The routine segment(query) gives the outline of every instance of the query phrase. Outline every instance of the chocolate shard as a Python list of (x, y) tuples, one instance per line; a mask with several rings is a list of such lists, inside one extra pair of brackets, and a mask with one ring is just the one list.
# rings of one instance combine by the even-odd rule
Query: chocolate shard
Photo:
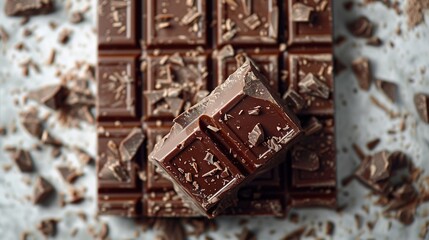
[(376, 79), (376, 85), (378, 89), (382, 91), (385, 96), (391, 101), (393, 102), (397, 102), (398, 96), (398, 88), (397, 84), (390, 82), (378, 79), (377, 81)]
[(43, 129), (43, 125), (41, 119), (38, 118), (38, 113), (36, 109), (30, 109), (29, 111), (20, 113), (21, 121), (21, 122), (23, 126), (27, 131), (29, 133), (35, 137), (39, 139), (42, 137)]
[(60, 84), (56, 84), (52, 85), (49, 85), (29, 92), (27, 96), (28, 98), (36, 101), (40, 103), (45, 105), (50, 108), (56, 110), (64, 106), (64, 102), (68, 94), (68, 91), (66, 87)]
[(309, 22), (311, 19), (311, 15), (314, 10), (314, 8), (306, 5), (302, 3), (298, 2), (292, 5), (292, 20), (295, 22)]
[(143, 142), (145, 137), (142, 132), (141, 128), (134, 128), (124, 140), (122, 140), (119, 146), (119, 151), (121, 158), (122, 161), (129, 161), (134, 158), (135, 155), (140, 148), (140, 147)]
[(372, 79), (370, 64), (369, 59), (362, 57), (361, 57), (352, 62), (352, 70), (356, 78), (361, 89), (368, 91), (369, 90)]
[(417, 111), (421, 119), (425, 122), (429, 124), (429, 94), (422, 93), (418, 93), (414, 95), (414, 103)]
[(71, 167), (67, 166), (59, 166), (57, 168), (60, 174), (65, 181), (69, 183), (72, 183), (82, 174), (75, 169)]
[(259, 124), (255, 125), (251, 132), (249, 132), (248, 136), (248, 140), (250, 144), (250, 147), (258, 146), (260, 144), (264, 141), (264, 131), (261, 124), (257, 123)]
[(298, 84), (299, 88), (300, 88), (300, 92), (305, 93), (307, 93), (311, 95), (325, 99), (329, 98), (330, 91), (328, 86), (324, 82), (320, 80), (312, 73), (308, 73)]
[(315, 152), (305, 148), (301, 146), (294, 146), (292, 150), (292, 168), (307, 171), (314, 171), (320, 168), (320, 161), (318, 156)]
[(310, 119), (303, 124), (304, 131), (306, 136), (309, 136), (317, 133), (323, 129), (323, 126), (321, 122), (315, 117), (311, 117)]
[(12, 153), (12, 157), (21, 172), (31, 172), (34, 170), (34, 166), (32, 158), (29, 152), (25, 150), (19, 149)]
[(36, 225), (37, 229), (46, 237), (53, 237), (56, 235), (57, 231), (57, 224), (58, 220), (56, 219), (45, 219), (43, 220)]
[(304, 98), (298, 93), (294, 90), (293, 89), (289, 89), (284, 95), (283, 97), (288, 105), (290, 107), (296, 111), (300, 111), (301, 110), (304, 108), (306, 103)]
[[(176, 118), (169, 134), (156, 144), (148, 159), (157, 166), (171, 179), (177, 190), (189, 203), (199, 213), (210, 218), (217, 216), (225, 209), (236, 201), (236, 195), (239, 188), (262, 172), (271, 168), (284, 159), (287, 147), (300, 137), (303, 133), (293, 114), (283, 103), (279, 96), (273, 93), (266, 80), (256, 69), (256, 68), (247, 58), (245, 63), (222, 84), (200, 102)], [(192, 163), (181, 159), (194, 159), (202, 175), (193, 175), (192, 180), (184, 174), (192, 169)], [(261, 108), (260, 114), (246, 114), (247, 110)], [(218, 131), (211, 130), (207, 127), (211, 126)], [(225, 116), (229, 116), (225, 122)]]
[(55, 190), (52, 184), (49, 182), (44, 178), (39, 176), (36, 181), (34, 190), (33, 201), (36, 204), (43, 204), (54, 194)]
[(9, 16), (29, 16), (42, 14), (46, 14), (52, 12), (54, 9), (54, 5), (53, 0), (6, 0), (5, 5), (5, 14)]
[(100, 171), (98, 175), (100, 179), (113, 180), (115, 180), (121, 182), (128, 182), (130, 179), (130, 177), (128, 169), (118, 160), (116, 160), (112, 158), (110, 158), (104, 165)]
[(257, 239), (255, 234), (252, 232), (246, 227), (245, 226), (239, 234), (236, 234), (238, 240), (255, 240)]
[(60, 146), (62, 146), (62, 142), (59, 140), (55, 138), (45, 129), (42, 134), (41, 138), (41, 142), (45, 144), (46, 144), (59, 147)]
[(386, 151), (382, 151), (382, 152), (377, 153), (371, 158), (370, 171), (370, 177), (373, 181), (377, 182), (381, 180), (385, 180), (390, 177), (391, 171), (391, 163), (389, 160), (390, 153)]
[(350, 33), (356, 37), (368, 38), (372, 38), (374, 26), (373, 25), (367, 17), (363, 16), (360, 17), (352, 21), (347, 24), (347, 27)]

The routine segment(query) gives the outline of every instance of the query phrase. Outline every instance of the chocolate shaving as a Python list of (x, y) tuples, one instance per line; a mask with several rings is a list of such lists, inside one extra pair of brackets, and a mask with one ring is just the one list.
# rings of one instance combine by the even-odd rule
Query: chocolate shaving
[(369, 59), (362, 57), (361, 57), (352, 62), (352, 70), (356, 78), (361, 89), (368, 91), (369, 90), (372, 79), (370, 64)]
[(309, 22), (311, 19), (311, 15), (314, 10), (314, 8), (306, 5), (302, 3), (298, 2), (292, 5), (292, 20), (295, 22)]
[(422, 93), (418, 93), (414, 95), (414, 103), (417, 111), (421, 119), (425, 122), (429, 124), (429, 94)]
[(309, 73), (298, 83), (299, 89), (300, 87), (300, 92), (305, 93), (307, 93), (311, 95), (325, 99), (329, 98), (330, 91), (328, 86), (311, 73)]
[(33, 202), (36, 204), (43, 204), (54, 194), (55, 190), (51, 183), (46, 180), (46, 179), (42, 177), (38, 177), (35, 184)]
[(143, 131), (139, 128), (133, 128), (126, 138), (122, 140), (119, 146), (119, 150), (120, 156), (122, 161), (129, 161), (134, 158), (135, 155), (140, 148), (140, 147), (143, 142), (145, 137), (142, 132)]
[(251, 147), (255, 147), (259, 145), (263, 142), (265, 137), (264, 135), (264, 131), (261, 124), (259, 123), (255, 125), (251, 132), (248, 133), (248, 140), (250, 144)]

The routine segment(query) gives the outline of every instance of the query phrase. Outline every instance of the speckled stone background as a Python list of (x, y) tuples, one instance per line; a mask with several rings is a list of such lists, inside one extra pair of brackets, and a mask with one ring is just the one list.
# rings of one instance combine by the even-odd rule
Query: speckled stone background
[[(411, 30), (407, 26), (405, 13), (400, 15), (380, 3), (374, 3), (364, 7), (355, 6), (352, 11), (346, 12), (343, 7), (344, 0), (334, 0), (334, 36), (343, 35), (347, 37), (347, 42), (335, 48), (335, 56), (348, 66), (359, 56), (367, 56), (373, 64), (374, 77), (397, 83), (400, 87), (400, 102), (394, 106), (373, 85), (368, 93), (359, 91), (355, 77), (349, 69), (336, 76), (336, 105), (338, 164), (338, 180), (350, 174), (360, 161), (351, 149), (352, 142), (364, 146), (368, 141), (378, 137), (383, 139), (374, 151), (384, 149), (395, 150), (400, 149), (412, 156), (415, 164), (426, 169), (425, 174), (429, 174), (429, 126), (419, 119), (412, 100), (416, 91), (429, 93), (429, 15), (426, 11), (426, 22)], [(13, 163), (8, 154), (3, 150), (5, 146), (18, 146), (29, 149), (36, 141), (19, 124), (18, 113), (32, 104), (23, 104), (22, 99), (26, 91), (51, 83), (58, 83), (59, 79), (54, 76), (57, 68), (65, 72), (71, 68), (76, 60), (96, 64), (96, 0), (72, 0), (72, 10), (82, 9), (89, 5), (90, 9), (85, 15), (85, 21), (77, 26), (68, 24), (68, 13), (64, 7), (66, 1), (57, 1), (57, 11), (51, 15), (33, 17), (25, 27), (33, 29), (33, 35), (23, 41), (29, 50), (19, 51), (14, 49), (15, 44), (24, 40), (19, 18), (8, 18), (3, 14), (4, 1), (0, 1), (0, 23), (11, 36), (7, 43), (0, 42), (0, 126), (17, 128), (15, 133), (0, 137), (0, 165)], [(346, 187), (339, 186), (339, 205), (348, 204), (341, 215), (333, 211), (317, 209), (292, 211), (299, 215), (300, 221), (296, 224), (284, 219), (259, 217), (248, 219), (247, 227), (257, 233), (258, 239), (279, 239), (287, 233), (304, 225), (312, 226), (319, 230), (317, 236), (329, 239), (323, 232), (327, 219), (336, 223), (334, 239), (417, 239), (422, 224), (428, 220), (429, 203), (418, 208), (415, 222), (406, 228), (395, 220), (386, 219), (381, 215), (382, 209), (373, 205), (375, 198), (368, 197), (368, 191), (355, 181)], [(88, 190), (84, 203), (59, 208), (55, 202), (49, 207), (35, 206), (25, 198), (32, 193), (32, 187), (22, 182), (23, 176), (15, 165), (8, 173), (0, 168), (0, 239), (18, 239), (21, 231), (28, 230), (35, 239), (44, 239), (35, 226), (42, 218), (53, 217), (62, 219), (58, 226), (57, 239), (86, 239), (90, 237), (86, 229), (89, 225), (100, 226), (91, 216), (87, 224), (78, 218), (75, 211), (83, 211), (93, 217), (95, 213), (95, 168), (82, 166), (85, 175), (76, 181), (75, 186), (85, 186)], [(77, 167), (81, 166), (72, 151), (65, 149), (63, 153), (64, 158), (52, 159), (49, 146), (40, 151), (31, 151), (36, 163), (36, 172), (27, 176), (33, 179), (39, 174), (52, 181), (58, 190), (66, 187), (55, 167), (61, 163), (70, 162)], [(53, 135), (71, 146), (79, 146), (95, 156), (95, 127), (88, 124), (82, 124), (79, 128), (64, 128), (53, 116), (48, 119)], [(364, 40), (352, 38), (345, 27), (345, 22), (364, 14), (377, 25), (375, 34), (385, 42), (381, 47), (367, 46)], [(135, 230), (142, 231), (132, 220), (113, 217), (100, 217), (101, 221), (110, 223), (110, 239), (133, 239)], [(219, 230), (208, 234), (215, 239), (235, 239), (235, 234), (241, 231), (240, 218), (221, 217), (218, 221)], [(56, 66), (43, 67), (40, 73), (30, 72), (30, 77), (23, 77), (18, 63), (30, 58), (42, 65), (53, 46), (57, 51)], [(390, 119), (388, 115), (370, 102), (369, 95), (374, 96), (395, 112), (408, 115), (405, 132), (399, 132), (400, 119)], [(371, 232), (365, 225), (360, 231), (355, 229), (354, 216), (357, 212), (365, 217), (365, 221), (377, 221)], [(64, 27), (73, 30), (70, 42), (64, 48), (57, 43), (58, 34)], [(140, 239), (153, 239), (154, 232), (140, 233)], [(56, 22), (59, 27), (55, 30), (49, 29), (48, 22)], [(70, 231), (76, 227), (80, 230), (74, 238), (70, 237)], [(363, 205), (369, 206), (369, 215), (362, 210)], [(398, 134), (387, 134), (390, 129), (396, 129)], [(405, 9), (406, 1), (400, 1), (401, 9)], [(50, 110), (42, 107), (42, 115)], [(392, 228), (388, 230), (388, 222), (392, 221)], [(396, 34), (399, 27), (402, 34)]]

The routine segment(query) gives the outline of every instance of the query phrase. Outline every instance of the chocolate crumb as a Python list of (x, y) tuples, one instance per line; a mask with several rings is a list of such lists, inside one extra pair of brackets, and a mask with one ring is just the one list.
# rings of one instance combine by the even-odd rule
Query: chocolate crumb
[(69, 19), (71, 23), (76, 24), (83, 22), (84, 18), (84, 16), (82, 12), (76, 11), (74, 12), (70, 15)]
[(59, 34), (58, 38), (58, 42), (61, 44), (67, 44), (70, 39), (71, 31), (72, 30), (67, 29), (63, 29)]
[(37, 224), (37, 229), (46, 237), (53, 237), (56, 235), (57, 231), (57, 224), (58, 220), (54, 219), (45, 219), (43, 220)]
[(369, 150), (372, 150), (376, 148), (381, 141), (379, 138), (376, 138), (372, 140), (367, 143), (366, 145)]

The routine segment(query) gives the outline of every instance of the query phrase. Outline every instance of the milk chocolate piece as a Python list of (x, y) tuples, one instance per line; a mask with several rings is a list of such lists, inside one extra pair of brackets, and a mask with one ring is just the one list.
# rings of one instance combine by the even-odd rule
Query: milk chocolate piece
[(367, 17), (363, 16), (360, 17), (352, 21), (347, 24), (347, 27), (351, 34), (352, 34), (356, 37), (368, 38), (372, 37), (373, 33), (373, 29), (374, 27), (373, 25)]
[(29, 152), (25, 150), (19, 149), (12, 153), (12, 157), (18, 167), (21, 171), (22, 172), (31, 172), (34, 170), (34, 166), (32, 158)]
[(27, 131), (29, 133), (35, 137), (39, 139), (41, 138), (43, 131), (43, 125), (41, 119), (38, 118), (38, 113), (36, 109), (31, 109), (29, 110), (20, 114), (22, 124)]
[(69, 166), (60, 166), (57, 168), (60, 174), (65, 181), (69, 183), (73, 183), (81, 174), (75, 169)]
[(378, 79), (377, 81), (376, 79), (376, 85), (390, 101), (395, 102), (397, 101), (398, 97), (398, 86), (394, 83)]
[[(255, 68), (248, 59), (241, 67), (207, 97), (174, 120), (174, 124), (169, 135), (156, 145), (154, 151), (149, 155), (149, 159), (163, 169), (183, 195), (187, 197), (204, 216), (213, 217), (219, 214), (235, 200), (238, 189), (264, 170), (272, 167), (280, 161), (283, 152), (292, 143), (298, 139), (302, 132), (293, 115), (283, 104), (278, 96), (272, 94), (263, 77)], [(255, 126), (259, 129), (264, 129), (264, 144), (255, 145), (260, 139), (249, 141), (248, 136), (253, 134)], [(243, 112), (261, 105), (262, 112), (259, 116), (249, 115)], [(192, 183), (188, 182), (185, 176), (190, 171), (193, 175)], [(200, 173), (196, 173), (192, 165), (192, 161), (197, 163)], [(219, 131), (215, 132), (208, 130), (207, 125), (215, 126)], [(219, 176), (226, 169), (230, 173), (223, 178)], [(223, 120), (226, 113), (233, 117), (227, 120)], [(246, 121), (246, 126), (240, 123)]]
[(57, 231), (57, 224), (58, 220), (54, 219), (45, 219), (43, 220), (37, 224), (37, 229), (46, 237), (53, 237), (56, 235)]
[(11, 16), (28, 16), (42, 14), (46, 14), (52, 12), (54, 9), (54, 5), (53, 0), (6, 0), (5, 5), (5, 11), (6, 15)]
[(49, 85), (29, 92), (27, 96), (28, 98), (36, 101), (47, 106), (52, 109), (56, 110), (62, 107), (64, 103), (64, 101), (68, 94), (68, 92), (67, 88), (62, 85), (56, 84), (54, 85)]
[(35, 184), (33, 201), (34, 201), (35, 204), (44, 204), (52, 195), (55, 191), (55, 190), (51, 183), (46, 180), (46, 179), (42, 177), (38, 177)]
[(424, 122), (429, 123), (429, 94), (421, 93), (417, 93), (414, 97), (414, 103), (417, 111), (420, 117)]

